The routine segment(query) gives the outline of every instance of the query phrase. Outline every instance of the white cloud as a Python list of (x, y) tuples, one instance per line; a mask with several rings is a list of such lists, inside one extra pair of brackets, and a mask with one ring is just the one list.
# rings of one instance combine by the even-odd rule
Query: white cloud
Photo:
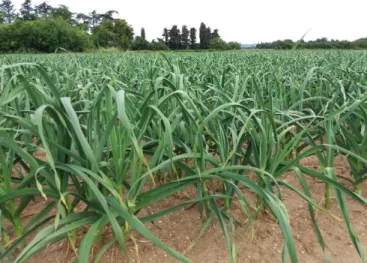
[[(68, 6), (74, 12), (81, 12), (88, 13), (95, 9), (101, 13), (110, 10), (119, 10), (119, 17), (126, 19), (134, 28), (136, 34), (139, 34), (141, 26), (145, 28), (148, 40), (162, 36), (163, 27), (170, 27), (174, 24), (181, 26), (185, 24), (189, 27), (198, 27), (202, 21), (212, 28), (218, 28), (220, 34), (224, 40), (229, 41), (233, 40), (245, 43), (254, 43), (287, 38), (297, 40), (306, 32), (312, 29), (305, 39), (314, 39), (322, 37), (352, 40), (362, 37), (367, 37), (367, 29), (364, 17), (367, 4), (367, 0), (351, 0), (347, 1), (337, 0), (257, 0), (228, 0), (224, 1), (192, 0), (181, 1), (167, 0), (119, 0), (62, 0), (48, 0), (47, 3), (54, 6), (61, 4)], [(18, 9), (23, 0), (13, 0)], [(33, 1), (33, 3), (38, 4), (44, 1)]]

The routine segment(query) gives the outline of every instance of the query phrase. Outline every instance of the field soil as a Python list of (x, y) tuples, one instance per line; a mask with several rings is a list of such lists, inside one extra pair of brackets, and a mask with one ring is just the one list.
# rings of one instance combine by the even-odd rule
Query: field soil
[[(148, 224), (147, 227), (164, 242), (169, 246), (182, 253), (194, 262), (206, 263), (211, 262), (225, 263), (229, 261), (224, 237), (218, 224), (214, 222), (203, 236), (194, 243), (204, 224), (202, 223), (196, 206), (175, 213), (160, 219), (153, 224)], [(260, 214), (253, 225), (253, 231), (247, 231), (244, 235), (244, 228), (237, 227), (237, 262), (281, 262), (281, 256), (283, 245), (283, 239), (278, 225), (269, 213)], [(289, 213), (291, 225), (296, 244), (297, 251), (300, 262), (324, 262), (322, 250), (317, 240), (311, 221), (307, 205), (298, 195), (291, 191), (284, 189), (284, 198), (286, 207)], [(320, 211), (316, 212), (317, 220), (326, 244), (326, 255), (332, 262), (341, 263), (356, 263), (361, 261), (350, 239), (343, 221), (338, 219), (340, 215), (335, 199), (334, 207), (330, 210), (330, 214)], [(178, 262), (139, 235), (135, 235), (139, 249), (137, 254), (133, 242), (129, 242), (128, 248), (132, 261), (146, 263), (169, 263)], [(43, 263), (50, 262), (54, 263), (71, 262), (77, 257), (68, 246), (69, 242), (65, 241), (52, 245), (29, 260), (28, 263)], [(359, 234), (360, 240), (367, 254), (367, 207), (347, 198), (349, 203), (350, 218), (355, 230)], [(186, 191), (175, 195), (152, 206), (151, 211), (156, 212), (187, 200), (195, 196), (194, 189), (187, 189)], [(128, 262), (126, 257), (117, 245), (110, 248), (101, 260), (102, 263), (117, 262)], [(324, 185), (316, 180), (308, 177), (308, 181), (315, 201), (322, 205), (324, 201)], [(335, 164), (337, 175), (349, 176), (349, 170), (347, 162), (343, 157), (337, 157)], [(245, 224), (247, 218), (241, 214), (239, 203), (234, 203), (233, 210), (236, 219)], [(284, 176), (283, 180), (302, 189), (295, 174), (289, 173)], [(318, 169), (318, 163), (316, 158), (311, 157), (301, 162), (306, 166), (313, 169)], [(43, 200), (26, 209), (28, 213), (36, 213), (43, 205)], [(242, 190), (251, 202), (255, 202), (255, 196), (247, 190)], [(103, 243), (108, 242), (112, 236), (107, 229)], [(367, 186), (365, 182), (363, 195), (367, 196)], [(191, 249), (187, 250), (189, 246), (193, 245)], [(83, 237), (81, 233), (79, 240)], [(346, 186), (351, 187), (346, 182)]]

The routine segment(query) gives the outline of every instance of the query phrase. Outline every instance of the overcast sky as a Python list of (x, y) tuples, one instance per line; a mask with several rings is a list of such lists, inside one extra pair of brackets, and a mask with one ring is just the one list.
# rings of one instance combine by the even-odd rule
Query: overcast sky
[[(242, 43), (255, 43), (280, 39), (290, 39), (297, 40), (310, 29), (312, 29), (305, 39), (314, 39), (322, 37), (352, 40), (362, 37), (367, 37), (367, 25), (366, 20), (367, 0), (301, 0), (223, 0), (219, 1), (199, 0), (186, 0), (182, 1), (166, 0), (48, 0), (47, 3), (53, 6), (61, 4), (68, 6), (74, 12), (88, 13), (95, 9), (100, 13), (110, 10), (119, 10), (119, 17), (127, 20), (133, 27), (136, 34), (140, 34), (140, 28), (145, 27), (147, 39), (161, 37), (164, 26), (169, 28), (175, 24), (181, 27), (184, 23), (189, 27), (199, 27), (200, 23), (204, 22), (213, 29), (217, 27), (222, 38), (227, 41), (238, 41)], [(13, 0), (14, 5), (18, 8), (24, 0)], [(44, 1), (33, 0), (34, 5)]]

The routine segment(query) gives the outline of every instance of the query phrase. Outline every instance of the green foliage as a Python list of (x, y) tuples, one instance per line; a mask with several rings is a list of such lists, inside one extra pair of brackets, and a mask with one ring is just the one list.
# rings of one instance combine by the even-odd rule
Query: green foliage
[(209, 49), (211, 40), (216, 38), (220, 38), (219, 33), (217, 28), (212, 32), (211, 28), (206, 26), (204, 23), (201, 23), (199, 34), (200, 40), (200, 44), (197, 44), (197, 31), (194, 27), (189, 30), (187, 26), (183, 24), (181, 32), (177, 25), (175, 25), (169, 30), (166, 28), (164, 28), (162, 36), (165, 43), (170, 49), (174, 50), (183, 49), (187, 50), (188, 49)]
[(141, 28), (141, 32), (140, 37), (145, 40), (146, 40), (146, 38), (145, 29), (143, 28)]
[[(115, 19), (114, 16), (119, 12), (111, 10), (104, 13), (99, 13), (95, 10), (87, 14), (71, 12), (67, 6), (63, 5), (56, 7), (50, 6), (46, 0), (33, 8), (31, 0), (25, 0), (21, 6), (20, 10), (19, 19), (25, 21), (32, 21), (37, 20), (46, 22), (39, 22), (30, 25), (16, 22), (17, 27), (5, 28), (0, 29), (4, 38), (0, 40), (1, 47), (0, 52), (54, 52), (55, 47), (60, 47), (67, 48), (71, 51), (83, 51), (92, 47), (90, 43), (98, 49), (103, 49), (116, 48), (125, 50), (131, 48), (134, 50), (165, 50), (170, 49), (174, 50), (185, 49), (215, 49), (222, 50), (230, 48), (224, 42), (218, 41), (220, 38), (217, 28), (213, 31), (202, 22), (200, 34), (200, 46), (197, 42), (197, 32), (195, 28), (188, 29), (184, 24), (181, 31), (175, 24), (170, 30), (164, 27), (163, 36), (164, 46), (160, 40), (150, 43), (145, 36), (145, 28), (141, 29), (140, 36), (133, 37), (134, 33), (132, 28), (124, 19)], [(76, 34), (75, 40), (71, 40), (67, 35), (62, 36), (62, 31), (63, 25), (57, 22), (61, 20), (66, 21), (74, 30), (65, 27), (70, 34)], [(8, 22), (8, 17), (6, 12), (0, 10), (0, 23)], [(3, 6), (13, 7), (10, 0), (4, 0)], [(59, 26), (52, 29), (50, 20), (54, 20)], [(60, 32), (61, 36), (55, 36), (56, 32)], [(34, 37), (30, 36), (30, 32), (35, 33)], [(24, 39), (19, 35), (25, 33)], [(70, 44), (64, 41), (69, 38)], [(29, 31), (25, 30), (29, 26)], [(53, 33), (48, 34), (49, 31)]]
[(182, 26), (181, 41), (181, 48), (184, 49), (188, 49), (190, 45), (189, 35), (190, 33), (186, 25), (184, 25)]
[(1, 34), (0, 43), (0, 52), (8, 51), (13, 49), (13, 48), (16, 44), (14, 38), (12, 41), (13, 32), (11, 31), (11, 27), (8, 25), (0, 24), (0, 36)]
[(219, 37), (215, 37), (217, 38), (213, 38), (210, 42), (210, 47), (211, 49), (220, 50), (225, 50), (229, 49), (229, 47), (227, 43)]
[(169, 30), (166, 28), (164, 28), (162, 36), (163, 36), (165, 44), (168, 46), (169, 36)]
[(197, 34), (196, 28), (191, 28), (190, 31), (190, 47), (191, 49), (195, 49), (196, 47), (196, 42), (197, 38), (196, 34)]
[(180, 30), (179, 30), (177, 25), (174, 25), (169, 31), (169, 40), (168, 44), (169, 48), (173, 50), (180, 49), (181, 47), (181, 39)]
[(17, 16), (15, 8), (11, 0), (2, 0), (2, 2), (0, 5), (0, 20), (8, 24), (12, 23), (16, 18)]
[(316, 40), (304, 41), (303, 39), (295, 43), (291, 40), (278, 40), (273, 42), (261, 43), (257, 44), (256, 48), (261, 49), (291, 49), (295, 47), (298, 49), (367, 49), (367, 39), (359, 39), (354, 41), (338, 40), (329, 40), (326, 38), (321, 38)]
[(200, 48), (203, 49), (208, 49), (210, 46), (211, 35), (211, 31), (209, 27), (208, 29), (204, 23), (201, 23), (199, 31), (200, 44)]
[(87, 15), (82, 13), (78, 13), (77, 15), (76, 13), (75, 20), (79, 23), (78, 26), (85, 31), (88, 31), (90, 26), (90, 17)]
[(169, 50), (169, 48), (165, 43), (163, 40), (157, 40), (159, 41), (153, 40), (150, 45), (150, 49), (154, 51), (160, 51)]
[(93, 33), (93, 41), (97, 47), (116, 47), (122, 49), (126, 49), (130, 48), (133, 40), (133, 29), (125, 20), (121, 19), (117, 19), (112, 21), (105, 21), (99, 26), (94, 27), (92, 31)]
[(135, 50), (149, 50), (150, 48), (150, 44), (146, 39), (145, 34), (145, 30), (143, 27), (141, 30), (141, 35), (136, 37), (134, 40), (132, 44), (132, 49)]
[(22, 4), (20, 9), (21, 19), (24, 20), (35, 20), (37, 16), (36, 17), (36, 12), (34, 8), (33, 9), (31, 0), (25, 0), (23, 4)]
[(216, 50), (237, 50), (241, 49), (241, 44), (237, 42), (230, 42), (226, 43), (224, 40), (219, 37), (215, 37), (217, 38), (213, 38), (210, 42), (210, 48)]
[(115, 19), (114, 20), (114, 15), (117, 15), (118, 13), (118, 11), (114, 10), (110, 10), (105, 13), (101, 14), (98, 15), (101, 17), (102, 21), (114, 21)]
[(72, 18), (72, 12), (68, 9), (69, 8), (63, 5), (61, 5), (57, 8), (55, 8), (53, 9), (51, 14), (54, 19), (62, 19), (68, 22), (70, 22)]
[(55, 20), (46, 20), (24, 21), (19, 20), (9, 25), (3, 25), (0, 29), (3, 37), (0, 40), (0, 52), (32, 51), (41, 52), (53, 52), (60, 47), (70, 51), (74, 51), (78, 52), (83, 51), (91, 47), (88, 35), (76, 28), (71, 27), (67, 22), (61, 19), (57, 19)]
[(90, 14), (89, 12), (88, 20), (91, 27), (92, 28), (96, 27), (97, 26), (101, 23), (102, 18), (100, 14), (98, 14), (96, 10), (93, 10)]
[(363, 39), (359, 39), (350, 44), (349, 42), (348, 45), (349, 43), (352, 47), (362, 49), (367, 49), (367, 38), (361, 38)]
[(135, 50), (149, 50), (150, 48), (150, 43), (144, 38), (140, 36), (137, 36), (133, 42), (132, 45), (132, 49)]
[(293, 45), (294, 44), (292, 40), (288, 39), (287, 39), (283, 41), (276, 41), (275, 43), (275, 47), (273, 48), (278, 49), (292, 49)]
[(0, 10), (0, 24), (6, 23), (5, 22), (5, 13), (4, 12)]
[(215, 29), (211, 34), (211, 39), (217, 38), (221, 38), (220, 37), (218, 29)]
[(35, 7), (35, 11), (38, 17), (45, 18), (47, 18), (49, 14), (51, 14), (54, 8), (45, 1)]
[(227, 43), (229, 51), (230, 50), (240, 50), (241, 48), (241, 43), (232, 41)]

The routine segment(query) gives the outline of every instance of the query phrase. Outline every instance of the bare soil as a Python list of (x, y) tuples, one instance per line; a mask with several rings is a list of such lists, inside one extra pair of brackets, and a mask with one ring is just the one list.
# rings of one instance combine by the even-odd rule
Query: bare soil
[[(194, 262), (215, 262), (222, 263), (229, 262), (228, 255), (222, 231), (217, 223), (213, 223), (206, 233), (198, 240), (190, 250), (186, 251), (196, 238), (204, 225), (196, 207), (192, 208), (180, 211), (160, 219), (153, 224), (148, 224), (147, 227), (164, 242), (169, 246), (182, 253)], [(260, 214), (253, 225), (253, 233), (249, 232), (237, 239), (237, 254), (238, 262), (281, 262), (281, 256), (283, 245), (283, 239), (278, 225), (269, 213)], [(295, 240), (299, 261), (308, 263), (317, 262), (324, 262), (323, 254), (314, 231), (306, 202), (293, 192), (283, 188), (285, 204), (290, 217), (290, 222)], [(327, 247), (327, 256), (332, 262), (341, 263), (356, 263), (361, 261), (348, 235), (344, 222), (322, 211), (316, 211), (317, 220)], [(139, 235), (135, 235), (139, 249), (137, 254), (132, 242), (127, 246), (133, 262), (152, 263), (167, 263), (178, 262)], [(29, 260), (28, 263), (47, 263), (71, 262), (77, 257), (68, 249), (67, 240), (62, 242), (52, 245)], [(353, 225), (367, 254), (367, 207), (348, 198), (350, 218)], [(193, 189), (189, 189), (184, 192), (173, 196), (152, 206), (150, 211), (155, 212), (187, 200), (195, 194)], [(101, 263), (120, 262), (128, 262), (127, 258), (117, 245), (110, 248), (102, 259)], [(321, 206), (324, 201), (324, 184), (312, 178), (307, 178), (313, 197)], [(338, 157), (335, 163), (337, 175), (349, 176), (348, 164), (344, 158)], [(284, 176), (284, 181), (302, 189), (294, 173), (289, 173)], [(242, 215), (238, 203), (234, 203), (232, 212), (239, 221), (246, 222), (246, 217)], [(307, 168), (318, 169), (318, 163), (316, 158), (311, 157), (302, 161)], [(36, 213), (43, 206), (42, 201), (27, 209), (26, 214)], [(330, 213), (340, 218), (340, 215), (336, 201)], [(244, 189), (243, 191), (250, 201), (255, 202), (255, 195)], [(238, 226), (236, 231), (240, 236), (245, 230)], [(108, 242), (112, 235), (107, 234), (104, 238), (104, 243)], [(367, 196), (367, 183), (365, 183), (363, 196)], [(351, 185), (345, 184), (351, 189)]]

